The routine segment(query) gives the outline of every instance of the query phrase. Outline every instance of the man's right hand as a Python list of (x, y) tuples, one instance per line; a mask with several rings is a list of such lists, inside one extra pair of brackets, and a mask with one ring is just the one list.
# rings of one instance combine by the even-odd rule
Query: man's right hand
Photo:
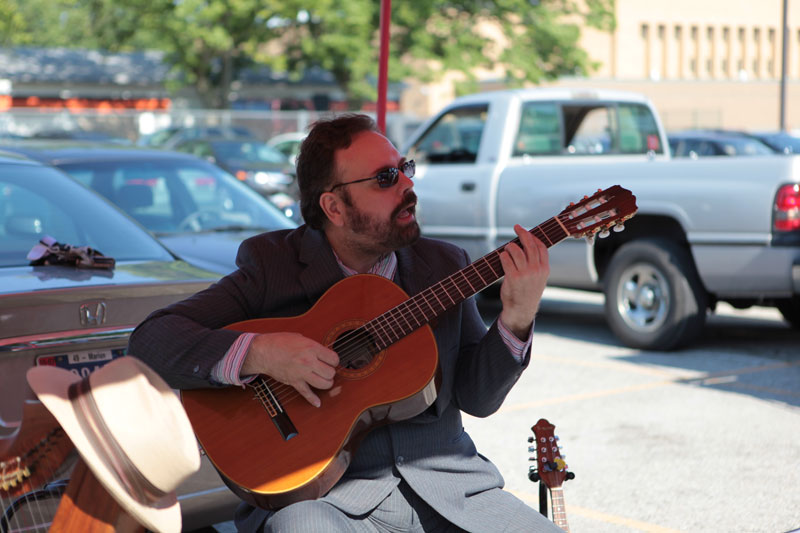
[(258, 334), (252, 341), (241, 369), (241, 375), (265, 374), (280, 382), (292, 386), (310, 403), (316, 407), (321, 405), (319, 397), (313, 392), (312, 388), (324, 390), (332, 388), (339, 358), (335, 352), (300, 334), (285, 332), (279, 333)]

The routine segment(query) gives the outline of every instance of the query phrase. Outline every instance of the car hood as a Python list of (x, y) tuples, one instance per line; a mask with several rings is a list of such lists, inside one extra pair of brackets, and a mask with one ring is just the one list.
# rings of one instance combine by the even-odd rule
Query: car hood
[(113, 270), (78, 268), (67, 266), (35, 266), (5, 267), (0, 270), (0, 298), (15, 294), (58, 289), (77, 289), (100, 285), (124, 286), (143, 285), (157, 283), (188, 283), (213, 281), (219, 277), (215, 271), (208, 271), (183, 261), (164, 262), (160, 261), (149, 261), (145, 262), (118, 262)]
[(213, 271), (223, 276), (237, 269), (235, 261), (239, 247), (242, 241), (261, 232), (257, 230), (248, 230), (246, 231), (233, 231), (163, 235), (158, 235), (159, 240), (177, 255), (186, 261), (201, 268)]

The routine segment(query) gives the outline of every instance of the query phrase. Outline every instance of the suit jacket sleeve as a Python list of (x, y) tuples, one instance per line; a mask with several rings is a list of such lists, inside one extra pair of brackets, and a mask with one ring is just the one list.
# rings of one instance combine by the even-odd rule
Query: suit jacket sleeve
[[(437, 342), (441, 371), (441, 382), (436, 403), (438, 415), (443, 412), (451, 401), (461, 410), (473, 416), (484, 417), (494, 413), (502, 404), (506, 396), (529, 363), (530, 349), (521, 363), (511, 354), (500, 335), (496, 321), (487, 329), (480, 315), (474, 298), (469, 298), (440, 317), (433, 329)], [(452, 245), (440, 242), (430, 246), (431, 240), (424, 239), (416, 248), (418, 261), (424, 262), (433, 274), (434, 279), (451, 274), (469, 264), (469, 259), (465, 251)]]
[(216, 386), (211, 380), (211, 369), (223, 356), (241, 333), (223, 328), (238, 321), (282, 314), (288, 316), (305, 311), (309, 304), (303, 287), (297, 287), (298, 265), (296, 247), (292, 243), (292, 235), (285, 232), (258, 235), (243, 242), (237, 256), (237, 270), (195, 295), (150, 314), (132, 333), (129, 343), (129, 353), (141, 359), (155, 370), (174, 388), (183, 389)]

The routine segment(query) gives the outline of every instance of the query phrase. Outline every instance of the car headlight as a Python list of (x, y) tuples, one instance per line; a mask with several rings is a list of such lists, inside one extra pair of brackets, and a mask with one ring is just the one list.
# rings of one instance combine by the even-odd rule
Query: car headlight
[(272, 172), (258, 171), (253, 176), (253, 181), (257, 184), (263, 186), (274, 186), (289, 185), (292, 181), (292, 177), (286, 174), (278, 172)]

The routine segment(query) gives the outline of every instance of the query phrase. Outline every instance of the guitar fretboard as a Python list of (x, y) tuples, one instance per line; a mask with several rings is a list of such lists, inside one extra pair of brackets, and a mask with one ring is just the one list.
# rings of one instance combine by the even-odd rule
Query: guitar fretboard
[(567, 520), (564, 499), (563, 492), (563, 488), (559, 487), (555, 487), (550, 489), (552, 509), (552, 517), (555, 524), (566, 532), (569, 533), (569, 528)]
[[(429, 322), (451, 308), (484, 289), (501, 278), (504, 274), (499, 255), (506, 246), (502, 246), (395, 307), (364, 324), (362, 327), (367, 330), (377, 349), (382, 350)], [(529, 231), (548, 247), (552, 246), (570, 235), (558, 217), (554, 217)], [(519, 244), (519, 237), (510, 242)]]

